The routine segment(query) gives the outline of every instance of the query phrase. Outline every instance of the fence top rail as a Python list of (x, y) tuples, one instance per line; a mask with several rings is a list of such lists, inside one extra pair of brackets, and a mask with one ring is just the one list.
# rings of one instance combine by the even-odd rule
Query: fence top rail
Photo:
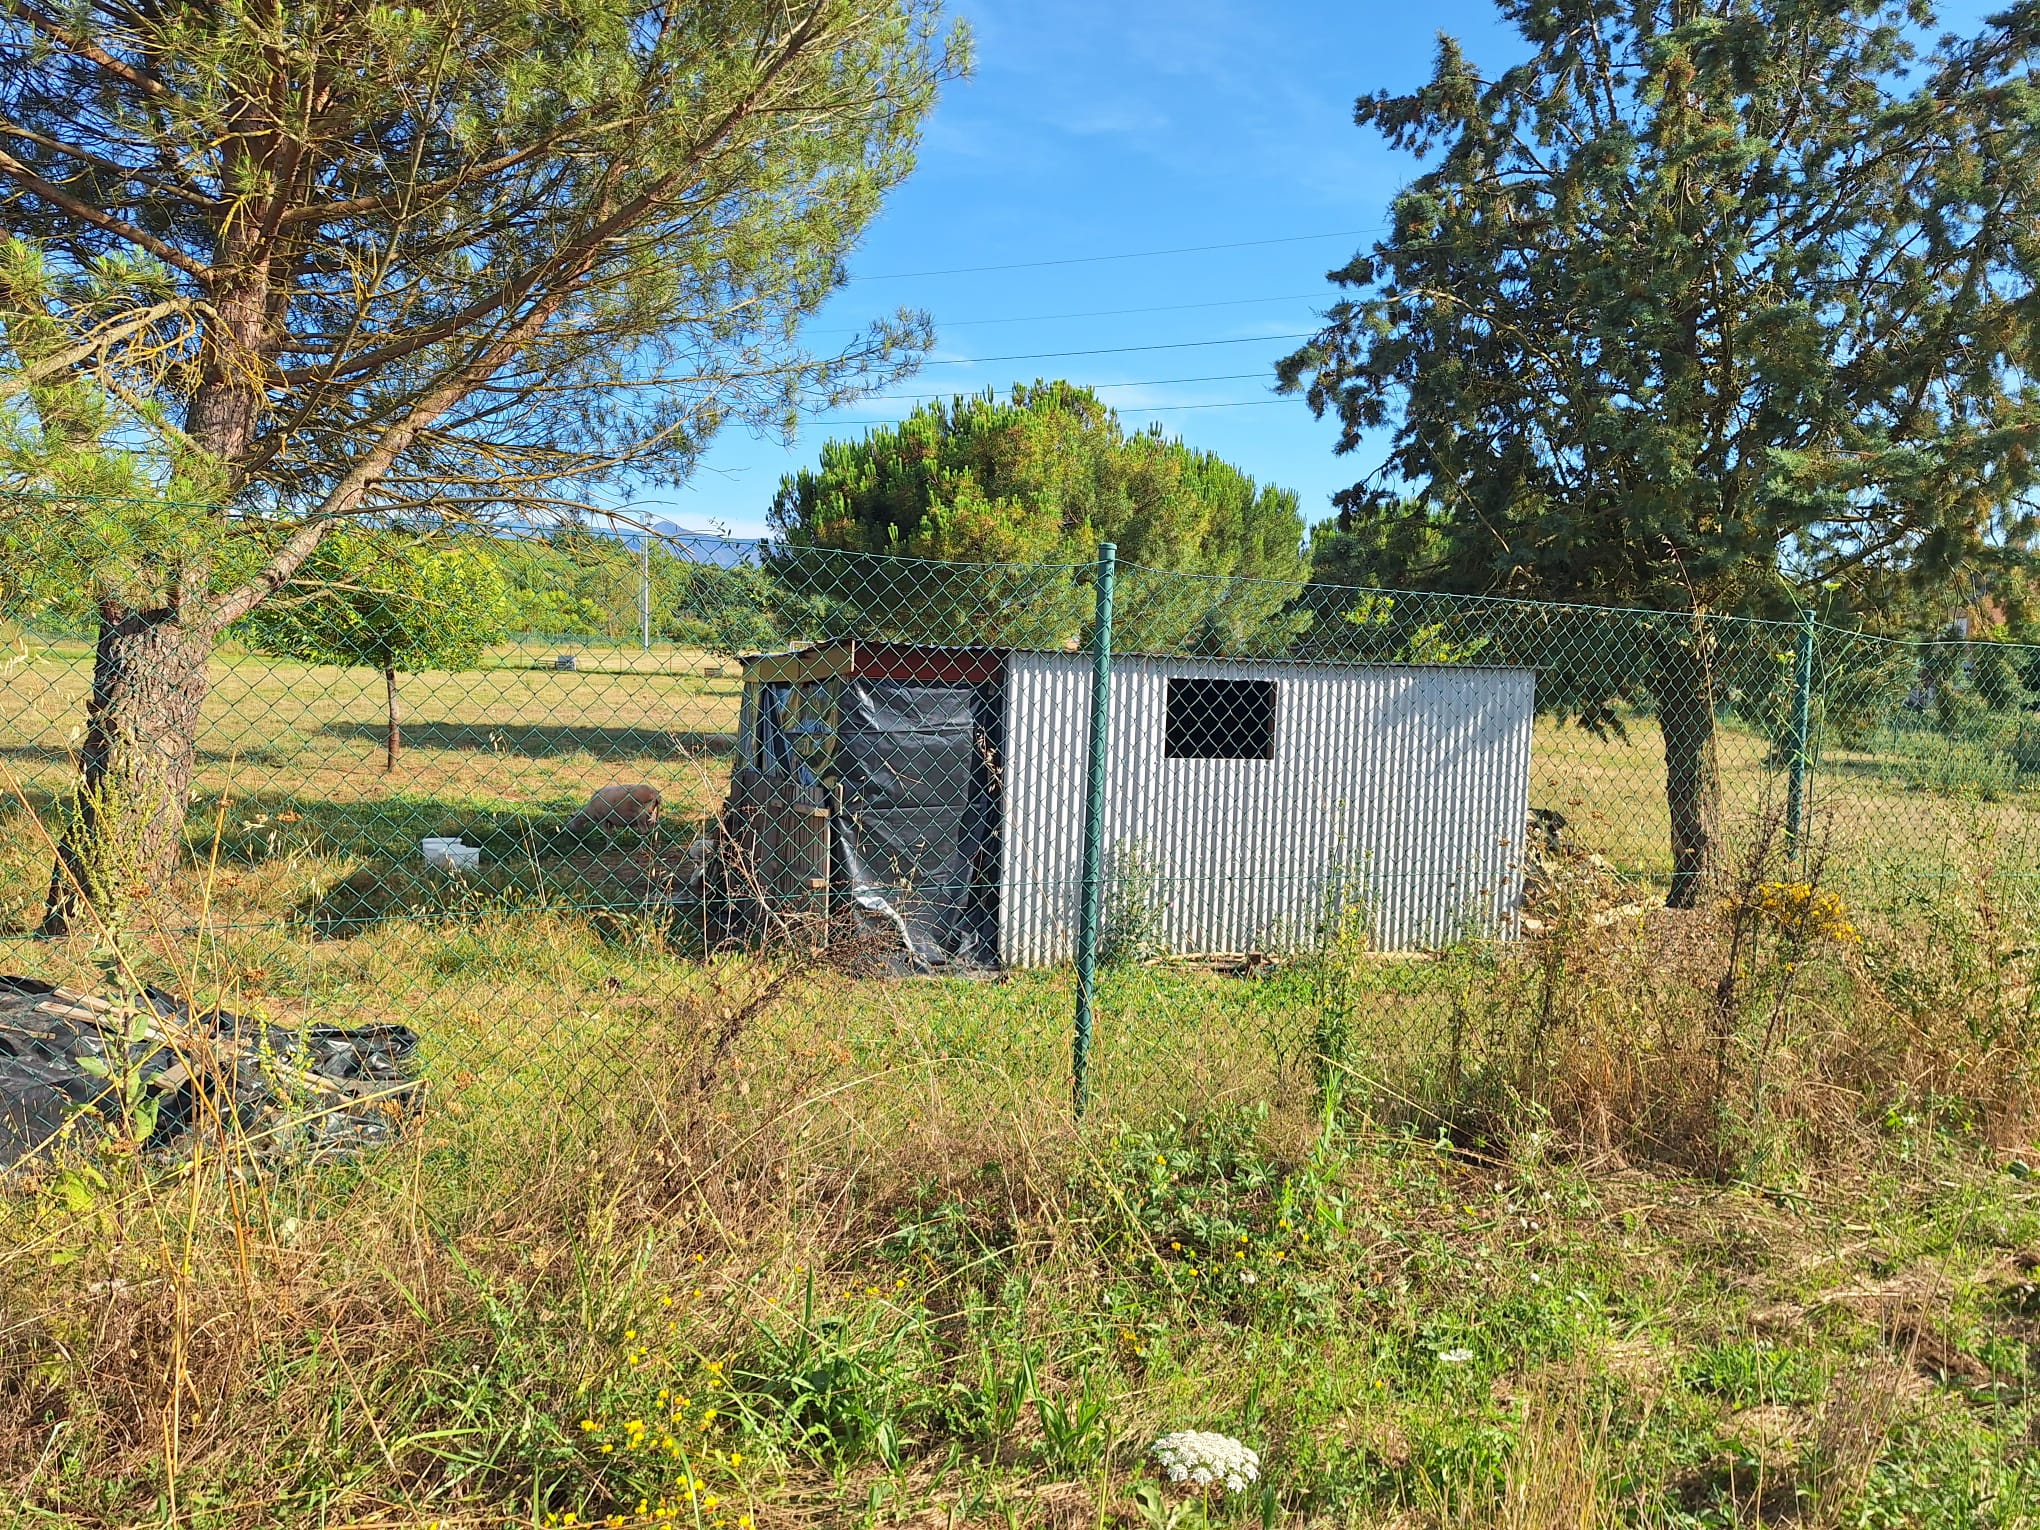
[[(818, 680), (838, 677), (992, 680), (1009, 657), (1046, 658), (1089, 663), (1088, 648), (1008, 645), (959, 645), (874, 642), (840, 637), (737, 657), (747, 679), (769, 682)], [(1425, 671), (1532, 673), (1537, 666), (1520, 663), (1463, 663), (1327, 658), (1293, 654), (1255, 656), (1190, 654), (1130, 649), (1113, 654), (1114, 665), (1216, 665), (1241, 669), (1298, 668), (1340, 672)]]

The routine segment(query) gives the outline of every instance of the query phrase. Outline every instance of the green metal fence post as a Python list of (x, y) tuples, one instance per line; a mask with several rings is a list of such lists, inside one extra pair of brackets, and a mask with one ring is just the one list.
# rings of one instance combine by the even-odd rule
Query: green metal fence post
[(1795, 652), (1785, 832), (1788, 857), (1797, 858), (1804, 824), (1807, 788), (1811, 765), (1811, 708), (1815, 661), (1816, 617), (1811, 609), (1802, 612)]
[(1102, 912), (1104, 821), (1110, 719), (1111, 645), (1117, 547), (1108, 541), (1099, 545), (1095, 568), (1096, 610), (1092, 648), (1093, 672), (1086, 772), (1086, 792), (1083, 831), (1080, 901), (1076, 949), (1076, 998), (1072, 1064), (1073, 1104), (1080, 1117), (1087, 1104), (1089, 1055), (1092, 1041), (1095, 974)]

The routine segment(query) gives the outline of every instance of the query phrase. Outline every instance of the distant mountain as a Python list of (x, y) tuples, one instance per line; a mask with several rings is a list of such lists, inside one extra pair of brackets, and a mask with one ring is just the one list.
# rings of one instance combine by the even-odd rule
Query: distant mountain
[[(671, 552), (693, 562), (722, 567), (734, 567), (759, 561), (760, 538), (721, 537), (713, 533), (690, 530), (664, 518), (648, 518), (640, 525), (594, 520), (581, 523), (581, 529), (593, 535), (611, 538), (635, 550), (653, 537)], [(538, 526), (509, 528), (526, 535), (544, 535), (549, 528)]]

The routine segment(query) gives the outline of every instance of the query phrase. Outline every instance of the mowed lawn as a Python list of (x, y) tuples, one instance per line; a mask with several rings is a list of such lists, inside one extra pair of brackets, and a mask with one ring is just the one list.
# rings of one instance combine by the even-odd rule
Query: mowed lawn
[[(385, 771), (386, 705), (383, 678), (373, 671), (312, 665), (229, 650), (215, 660), (199, 746), (197, 791), (309, 802), (373, 802), (399, 795), (552, 807), (619, 779), (654, 781), (679, 813), (705, 813), (720, 799), (741, 696), (734, 663), (692, 650), (578, 650), (574, 671), (551, 668), (553, 650), (503, 644), (476, 671), (400, 676), (403, 751), (395, 775)], [(0, 715), (0, 756), (25, 786), (51, 791), (63, 784), (90, 687), (90, 645), (53, 643), (8, 675)]]
[[(225, 648), (215, 662), (199, 751), (190, 839), (238, 872), (292, 859), (302, 875), (264, 877), (263, 893), (280, 913), (363, 858), (399, 863), (423, 834), (465, 834), (483, 844), (514, 841), (520, 857), (543, 859), (549, 831), (597, 786), (637, 781), (657, 785), (667, 803), (666, 839), (684, 843), (723, 800), (742, 687), (735, 661), (690, 647), (501, 644), (476, 671), (401, 676), (402, 752), (395, 773), (385, 770), (383, 678), (371, 671), (310, 665)], [(1971, 745), (1915, 734), (1879, 748), (1830, 749), (1812, 779), (1808, 842), (1822, 849), (1827, 875), (1866, 896), (1915, 879), (1936, 882), (1987, 862), (1998, 875), (2040, 868), (2040, 776), (2022, 776)], [(1563, 814), (1575, 845), (1602, 855), (1646, 892), (1670, 873), (1660, 737), (1652, 718), (1631, 716), (1622, 731), (1597, 734), (1546, 716), (1536, 722), (1530, 800)], [(0, 697), (0, 786), (13, 810), (0, 834), (35, 837), (20, 808), (32, 803), (46, 830), (69, 774), (89, 686), (91, 647), (81, 640), (43, 642), (5, 674)], [(1739, 843), (1783, 811), (1787, 784), (1768, 740), (1725, 723), (1718, 742), (1725, 832)], [(28, 901), (18, 888), (0, 904), (0, 928), (20, 917)], [(574, 657), (573, 670), (553, 667), (562, 651)]]

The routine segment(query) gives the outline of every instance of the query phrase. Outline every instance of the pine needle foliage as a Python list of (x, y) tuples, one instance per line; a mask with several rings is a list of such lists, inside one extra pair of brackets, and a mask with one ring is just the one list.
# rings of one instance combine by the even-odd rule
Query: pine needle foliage
[[(51, 884), (46, 929), (72, 926), (108, 858), (138, 867), (143, 890), (162, 887), (176, 861), (213, 644), (291, 580), (336, 526), (543, 519), (597, 504), (605, 485), (680, 482), (726, 423), (789, 431), (803, 407), (858, 396), (909, 369), (928, 340), (924, 315), (883, 318), (844, 349), (819, 352), (803, 340), (805, 322), (845, 280), (844, 259), (888, 193), (912, 168), (920, 127), (940, 85), (966, 66), (964, 37), (945, 29), (935, 0), (725, 0), (676, 6), (633, 0), (456, 0), (428, 5), (12, 5), (0, 17), (0, 454), (61, 463), (50, 441), (87, 435), (146, 455), (143, 555), (82, 569), (101, 632), (76, 793), (80, 804), (128, 803), (119, 816), (81, 806)], [(60, 500), (106, 486), (70, 469), (26, 475)]]
[[(1783, 616), (1820, 588), (1831, 615), (1888, 607), (1898, 589), (2021, 558), (2035, 528), (2029, 509), (2040, 401), (2031, 384), (2040, 203), (2040, 9), (2015, 5), (1972, 36), (1929, 44), (1931, 8), (1882, 0), (1512, 0), (1501, 8), (1530, 48), (1526, 61), (1490, 79), (1448, 38), (1426, 84), (1360, 99), (1355, 120), (1424, 164), (1397, 200), (1391, 233), (1331, 277), (1345, 292), (1319, 334), (1279, 366), (1280, 381), (1341, 423), (1341, 451), (1384, 429), (1390, 446), (1379, 471), (1339, 495), (1342, 539), (1326, 548), (1381, 583), (1691, 613)], [(1588, 720), (1633, 689), (1664, 727), (1681, 896), (1690, 899), (1714, 854), (1709, 787), (1720, 660), (1693, 621), (1667, 620), (1646, 673), (1568, 676), (1569, 703)]]

